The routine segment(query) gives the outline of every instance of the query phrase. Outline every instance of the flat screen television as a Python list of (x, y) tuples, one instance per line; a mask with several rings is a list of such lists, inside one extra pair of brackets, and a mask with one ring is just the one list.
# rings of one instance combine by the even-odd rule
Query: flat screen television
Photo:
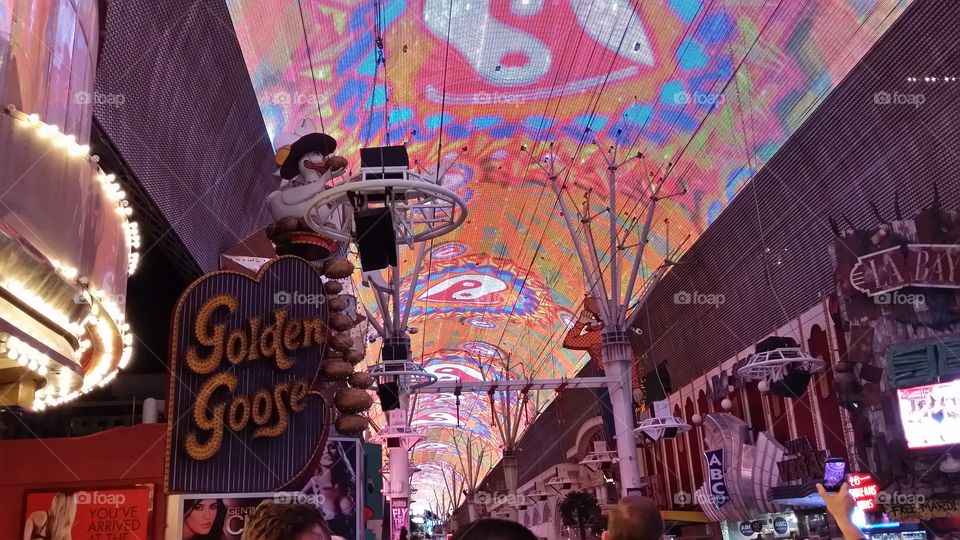
[(960, 443), (960, 380), (902, 389), (897, 389), (901, 421), (908, 448), (915, 449), (951, 445)]

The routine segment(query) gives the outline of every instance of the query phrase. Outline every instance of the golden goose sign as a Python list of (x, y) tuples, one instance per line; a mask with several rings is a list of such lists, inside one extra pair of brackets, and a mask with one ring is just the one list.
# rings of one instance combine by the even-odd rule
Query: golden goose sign
[(298, 489), (308, 476), (307, 471), (323, 447), (331, 417), (322, 397), (317, 392), (321, 362), (326, 354), (327, 331), (325, 302), (282, 302), (293, 294), (311, 298), (323, 298), (324, 290), (320, 274), (303, 259), (283, 257), (268, 263), (255, 279), (234, 272), (217, 272), (204, 276), (190, 286), (177, 303), (173, 318), (171, 348), (171, 380), (168, 404), (168, 440), (167, 487), (169, 492), (215, 493), (261, 492), (283, 489)]

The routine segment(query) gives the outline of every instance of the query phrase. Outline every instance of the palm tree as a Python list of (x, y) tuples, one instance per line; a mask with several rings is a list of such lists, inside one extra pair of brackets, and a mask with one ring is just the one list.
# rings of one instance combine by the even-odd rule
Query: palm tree
[(567, 494), (559, 504), (559, 511), (563, 520), (566, 525), (571, 525), (576, 524), (579, 528), (581, 540), (586, 540), (586, 526), (591, 523), (595, 522), (601, 514), (601, 510), (594, 494), (586, 491), (574, 491)]

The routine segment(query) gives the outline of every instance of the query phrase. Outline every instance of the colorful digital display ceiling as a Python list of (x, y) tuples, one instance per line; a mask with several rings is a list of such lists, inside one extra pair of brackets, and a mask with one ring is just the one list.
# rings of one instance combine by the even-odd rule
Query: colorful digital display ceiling
[[(606, 167), (598, 153), (618, 142), (624, 155), (643, 151), (646, 163), (625, 166), (618, 186), (621, 236), (637, 232), (648, 171), (663, 171), (674, 161), (666, 186), (686, 185), (687, 195), (661, 205), (643, 266), (648, 275), (685, 235), (699, 236), (900, 15), (908, 2), (873, 0), (745, 1), (735, 0), (632, 2), (621, 0), (434, 0), (366, 2), (298, 0), (262, 2), (227, 0), (269, 136), (291, 130), (302, 118), (316, 119), (318, 101), (326, 130), (340, 141), (340, 153), (357, 166), (359, 147), (408, 141), (410, 155), (425, 169), (467, 147), (444, 181), (467, 201), (470, 216), (461, 230), (433, 242), (413, 307), (414, 352), (444, 373), (492, 377), (476, 367), (476, 359), (509, 352), (516, 376), (559, 377), (573, 374), (587, 359), (559, 348), (566, 326), (579, 310), (584, 291), (583, 274), (544, 174), (519, 147), (526, 144), (537, 160), (552, 153), (569, 168), (559, 178), (568, 189), (570, 204), (580, 204), (588, 188), (596, 195), (589, 203), (601, 215), (592, 232), (605, 236)], [(460, 411), (466, 429), (495, 449), (500, 444), (490, 419), (489, 400), (464, 398)], [(444, 396), (423, 397), (414, 423), (438, 428), (456, 425), (454, 405)], [(377, 24), (382, 30), (386, 69), (376, 67)], [(435, 443), (452, 445), (448, 431), (434, 429)], [(425, 460), (440, 448), (418, 450), (415, 459)], [(426, 471), (417, 477), (427, 484), (438, 479)], [(412, 270), (413, 255), (406, 251), (404, 271)]]

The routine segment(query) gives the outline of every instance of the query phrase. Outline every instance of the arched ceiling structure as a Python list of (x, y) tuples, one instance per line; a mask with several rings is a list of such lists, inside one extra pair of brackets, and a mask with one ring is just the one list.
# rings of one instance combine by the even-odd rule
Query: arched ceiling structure
[[(906, 8), (907, 0), (664, 0), (653, 2), (614, 0), (388, 0), (381, 1), (280, 0), (265, 2), (226, 0), (271, 139), (306, 118), (316, 118), (318, 103), (325, 129), (340, 141), (340, 153), (357, 166), (357, 148), (409, 141), (409, 155), (425, 169), (467, 147), (444, 181), (467, 201), (470, 217), (461, 229), (431, 244), (412, 308), (413, 352), (439, 374), (475, 378), (505, 376), (478, 368), (476, 362), (509, 353), (515, 376), (559, 377), (573, 374), (587, 359), (558, 347), (565, 329), (580, 306), (584, 291), (582, 272), (545, 177), (520, 147), (526, 144), (537, 159), (552, 153), (569, 168), (561, 177), (574, 205), (592, 187), (598, 213), (605, 209), (605, 166), (597, 151), (619, 143), (624, 153), (645, 152), (645, 164), (624, 168), (619, 184), (621, 237), (635, 231), (648, 171), (665, 171), (667, 162), (674, 161), (666, 186), (684, 183), (687, 195), (661, 205), (643, 266), (647, 275), (658, 266), (668, 249), (689, 233), (694, 241), (795, 131)], [(415, 461), (453, 467), (451, 427), (457, 426), (453, 396), (422, 396), (413, 421), (431, 433), (430, 445), (415, 451)], [(499, 444), (486, 395), (461, 398), (461, 430), (496, 450)], [(430, 464), (415, 480), (426, 499), (439, 488), (436, 466)], [(383, 38), (386, 68), (376, 65), (377, 27)], [(414, 256), (404, 249), (400, 268), (410, 273)]]

